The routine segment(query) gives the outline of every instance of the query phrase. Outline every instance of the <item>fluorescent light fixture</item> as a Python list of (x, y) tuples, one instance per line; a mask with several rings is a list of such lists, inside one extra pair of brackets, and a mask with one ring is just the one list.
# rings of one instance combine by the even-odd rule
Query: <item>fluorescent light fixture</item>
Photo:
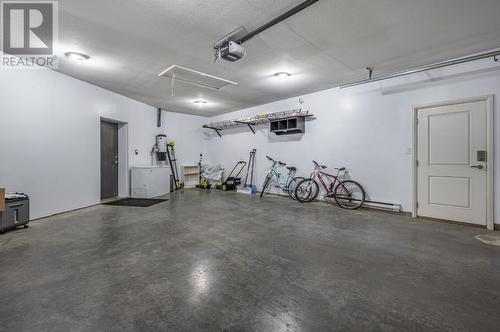
[(87, 55), (82, 53), (74, 52), (66, 52), (65, 55), (68, 58), (80, 64), (90, 59), (90, 56)]
[(279, 72), (273, 75), (278, 78), (281, 81), (285, 80), (292, 76), (290, 73), (286, 72)]

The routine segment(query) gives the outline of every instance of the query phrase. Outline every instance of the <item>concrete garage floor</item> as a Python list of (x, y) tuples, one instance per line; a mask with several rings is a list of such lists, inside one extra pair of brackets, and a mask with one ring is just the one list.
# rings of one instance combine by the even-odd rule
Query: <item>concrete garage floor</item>
[(500, 247), (486, 245), (474, 239), (474, 235), (491, 233), (481, 230), (433, 222), (416, 222), (406, 217), (370, 211), (349, 212), (323, 204), (301, 205), (285, 198), (268, 196), (261, 200), (240, 194), (209, 191), (187, 190), (168, 201), (150, 208), (99, 206), (34, 222), (29, 229), (11, 232), (0, 237), (0, 331), (120, 331), (124, 330), (189, 331), (332, 331), (428, 331), (435, 330), (498, 331), (500, 324)]

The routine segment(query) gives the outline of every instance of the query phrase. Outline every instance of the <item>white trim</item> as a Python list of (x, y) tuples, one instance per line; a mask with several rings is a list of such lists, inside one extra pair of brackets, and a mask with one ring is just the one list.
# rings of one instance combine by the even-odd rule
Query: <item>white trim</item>
[(494, 150), (495, 152), (494, 127), (494, 95), (489, 95), (486, 100), (487, 106), (487, 227), (490, 231), (495, 229), (494, 218), (495, 218), (494, 211), (494, 200), (495, 196), (494, 192), (495, 184), (495, 180), (494, 176), (495, 170), (495, 157)]
[(486, 169), (487, 175), (487, 205), (486, 203), (487, 227), (490, 230), (494, 230), (494, 159), (495, 161), (494, 148), (494, 95), (487, 95), (478, 97), (468, 98), (413, 107), (412, 130), (412, 217), (417, 219), (418, 215), (417, 199), (418, 197), (418, 169), (417, 165), (418, 147), (418, 138), (417, 121), (418, 111), (424, 109), (440, 107), (466, 103), (482, 101), (486, 102), (487, 110), (487, 165)]
[(412, 218), (416, 218), (418, 217), (417, 213), (418, 209), (417, 205), (418, 195), (418, 173), (417, 160), (418, 152), (417, 154), (418, 142), (418, 134), (417, 127), (418, 111), (422, 107), (413, 107), (412, 120)]
[(129, 146), (128, 142), (129, 134), (129, 127), (128, 123), (118, 123), (118, 153), (119, 161), (118, 168), (119, 166), (118, 175), (118, 195), (121, 197), (130, 197), (129, 172)]

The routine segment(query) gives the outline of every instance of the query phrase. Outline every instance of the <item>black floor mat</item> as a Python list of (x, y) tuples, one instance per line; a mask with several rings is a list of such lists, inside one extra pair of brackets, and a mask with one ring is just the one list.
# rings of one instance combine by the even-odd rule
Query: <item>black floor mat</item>
[(148, 207), (164, 202), (169, 200), (167, 199), (145, 199), (129, 198), (125, 198), (127, 199), (122, 199), (115, 201), (104, 203), (102, 205), (121, 206), (144, 207)]

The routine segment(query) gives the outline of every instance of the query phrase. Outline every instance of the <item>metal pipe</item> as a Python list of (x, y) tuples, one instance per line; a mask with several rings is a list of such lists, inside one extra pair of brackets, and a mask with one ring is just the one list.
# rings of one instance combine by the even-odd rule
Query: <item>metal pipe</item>
[(157, 110), (157, 127), (160, 128), (162, 124), (162, 110), (163, 109), (159, 108)]
[(500, 50), (489, 52), (461, 58), (450, 60), (440, 62), (428, 65), (417, 67), (404, 71), (394, 73), (375, 78), (367, 79), (354, 82), (346, 84), (340, 85), (339, 88), (342, 89), (364, 84), (385, 80), (422, 72), (430, 70), (437, 69), (450, 66), (483, 59), (493, 57), (493, 58), (500, 55)]
[(234, 42), (242, 44), (251, 39), (262, 32), (279, 23), (294, 15), (310, 6), (319, 1), (320, 0), (307, 0), (274, 19), (253, 31), (249, 33)]

